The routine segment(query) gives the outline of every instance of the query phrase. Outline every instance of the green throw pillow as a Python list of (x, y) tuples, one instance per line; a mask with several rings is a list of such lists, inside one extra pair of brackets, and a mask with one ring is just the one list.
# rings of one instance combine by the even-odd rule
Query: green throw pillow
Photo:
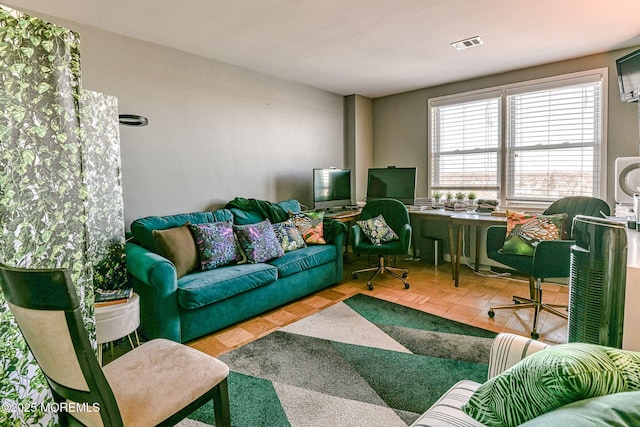
[(570, 343), (550, 347), (525, 358), (517, 364), (480, 386), (463, 407), (463, 411), (476, 420), (488, 426), (517, 426), (538, 416), (575, 401), (619, 392), (640, 390), (640, 353), (584, 343)]
[(511, 254), (532, 256), (538, 243), (543, 240), (558, 240), (562, 238), (563, 223), (567, 217), (566, 213), (550, 215), (534, 215), (511, 211), (507, 211), (507, 232), (503, 247), (498, 251), (503, 254)]
[(575, 427), (618, 427), (639, 425), (640, 421), (640, 391), (618, 393), (577, 401), (535, 418), (521, 425), (520, 427), (546, 427), (550, 426)]
[(379, 216), (366, 220), (361, 220), (357, 222), (363, 232), (375, 246), (379, 246), (383, 243), (399, 239), (398, 235), (389, 227), (382, 215), (377, 215)]

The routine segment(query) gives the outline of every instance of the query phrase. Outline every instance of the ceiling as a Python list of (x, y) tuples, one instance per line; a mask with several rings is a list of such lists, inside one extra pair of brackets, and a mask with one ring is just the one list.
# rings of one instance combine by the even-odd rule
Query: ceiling
[[(168, 0), (11, 0), (4, 3), (20, 9), (62, 18), (115, 33), (177, 49), (343, 95), (357, 94), (373, 98), (634, 46), (640, 45), (640, 0), (483, 0), (190, 0), (186, 1)], [(458, 52), (449, 43), (479, 35), (485, 44)]]

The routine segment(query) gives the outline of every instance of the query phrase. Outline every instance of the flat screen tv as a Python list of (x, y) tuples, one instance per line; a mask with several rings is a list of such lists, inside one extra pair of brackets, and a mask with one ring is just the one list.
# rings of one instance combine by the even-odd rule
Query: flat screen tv
[(619, 87), (622, 101), (625, 102), (637, 102), (640, 97), (640, 49), (615, 60), (617, 70)]
[(380, 198), (391, 198), (399, 200), (406, 205), (415, 205), (416, 169), (415, 167), (398, 168), (392, 167), (387, 168), (372, 168), (368, 170), (367, 200), (372, 200)]
[(351, 169), (323, 168), (323, 169), (313, 169), (313, 191), (314, 205), (315, 209), (327, 209), (351, 205)]

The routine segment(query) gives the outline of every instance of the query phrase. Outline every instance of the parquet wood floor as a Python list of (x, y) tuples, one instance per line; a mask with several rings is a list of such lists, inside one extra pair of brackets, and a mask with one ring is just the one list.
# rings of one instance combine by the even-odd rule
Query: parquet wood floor
[[(529, 337), (533, 314), (532, 309), (510, 310), (497, 310), (492, 320), (487, 314), (490, 305), (511, 304), (513, 295), (528, 296), (528, 283), (525, 277), (499, 277), (491, 273), (479, 274), (464, 265), (461, 270), (459, 288), (455, 287), (452, 280), (450, 263), (434, 266), (420, 261), (398, 260), (398, 266), (408, 268), (410, 289), (404, 289), (403, 283), (389, 275), (379, 276), (374, 282), (374, 290), (368, 291), (366, 284), (369, 273), (359, 275), (358, 279), (351, 279), (351, 270), (367, 267), (367, 258), (356, 256), (350, 253), (344, 265), (344, 278), (340, 283), (294, 302), (241, 323), (193, 341), (189, 345), (214, 356), (218, 356), (254, 340), (297, 320), (310, 315), (358, 293), (362, 293), (443, 317), (497, 332), (510, 332)], [(538, 330), (542, 341), (552, 343), (566, 342), (567, 321), (543, 311), (540, 315)], [(551, 303), (568, 304), (568, 286), (545, 282), (543, 286), (543, 301)]]

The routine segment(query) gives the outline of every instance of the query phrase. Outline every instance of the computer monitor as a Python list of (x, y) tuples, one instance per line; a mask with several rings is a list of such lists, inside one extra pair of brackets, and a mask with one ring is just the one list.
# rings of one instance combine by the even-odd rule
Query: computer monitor
[(326, 209), (351, 205), (351, 169), (324, 168), (313, 169), (313, 196), (315, 209)]
[(393, 167), (388, 167), (386, 168), (372, 168), (368, 170), (367, 200), (372, 200), (380, 198), (391, 198), (399, 200), (406, 205), (415, 205), (416, 167), (410, 167), (399, 168)]

